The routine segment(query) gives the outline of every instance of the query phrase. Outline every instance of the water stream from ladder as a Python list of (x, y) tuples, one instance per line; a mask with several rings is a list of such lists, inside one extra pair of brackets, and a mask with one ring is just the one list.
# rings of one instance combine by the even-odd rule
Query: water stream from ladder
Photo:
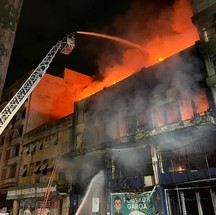
[(130, 41), (117, 37), (104, 34), (97, 33), (91, 32), (80, 31), (76, 31), (76, 33), (86, 35), (93, 36), (97, 37), (104, 38), (112, 40), (123, 43), (130, 46), (140, 50), (140, 51), (145, 52), (146, 52), (146, 51), (143, 46), (140, 45)]

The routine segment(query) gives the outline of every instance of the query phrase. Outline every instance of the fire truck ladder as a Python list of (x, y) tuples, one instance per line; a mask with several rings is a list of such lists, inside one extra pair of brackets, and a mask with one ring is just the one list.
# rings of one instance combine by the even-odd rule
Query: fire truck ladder
[(51, 175), (49, 179), (49, 181), (47, 187), (46, 194), (45, 192), (44, 199), (42, 205), (42, 207), (40, 211), (39, 215), (43, 215), (45, 209), (47, 205), (47, 201), (48, 201), (51, 190), (52, 185), (55, 175), (58, 165), (60, 157), (59, 155), (56, 159)]
[(54, 45), (42, 61), (30, 76), (24, 83), (22, 86), (13, 97), (0, 113), (0, 136), (4, 130), (9, 123), (10, 121), (23, 104), (28, 97), (42, 78), (46, 72), (50, 64), (58, 51), (60, 50), (60, 52), (66, 55), (70, 54), (70, 52), (74, 49), (75, 45), (75, 40), (73, 34), (69, 34), (71, 35), (66, 35), (62, 40), (58, 41), (56, 45)]

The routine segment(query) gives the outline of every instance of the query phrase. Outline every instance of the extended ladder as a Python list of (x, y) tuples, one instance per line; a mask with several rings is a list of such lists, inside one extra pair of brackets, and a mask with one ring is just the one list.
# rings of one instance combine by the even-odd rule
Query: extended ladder
[(58, 41), (56, 45), (54, 45), (42, 61), (26, 81), (9, 102), (0, 113), (0, 136), (13, 117), (20, 108), (42, 78), (46, 72), (50, 64), (58, 51), (60, 50), (61, 53), (68, 55), (74, 49), (75, 45), (75, 40), (73, 35), (71, 34), (72, 35), (67, 35), (60, 41)]

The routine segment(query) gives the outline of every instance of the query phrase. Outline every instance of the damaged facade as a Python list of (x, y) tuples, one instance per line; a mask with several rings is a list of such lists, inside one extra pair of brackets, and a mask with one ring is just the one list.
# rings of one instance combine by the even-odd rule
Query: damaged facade
[[(105, 201), (110, 203), (107, 212), (114, 214), (109, 194), (127, 195), (127, 202), (146, 192), (153, 198), (154, 206), (149, 202), (150, 207), (145, 214), (152, 210), (161, 214), (181, 214), (184, 209), (186, 214), (195, 213), (202, 210), (214, 213), (215, 183), (215, 145), (214, 147), (216, 129), (214, 116), (215, 108), (210, 89), (206, 86), (205, 79), (206, 70), (203, 59), (198, 49), (198, 45), (195, 45), (157, 64), (138, 72), (132, 76), (90, 97), (75, 103), (75, 150), (78, 156), (83, 157), (83, 165), (79, 166), (82, 175), (88, 174), (88, 171), (83, 171), (91, 155), (91, 166), (98, 167), (98, 172), (103, 171), (105, 175), (105, 189), (109, 198)], [(76, 183), (82, 184), (81, 177), (76, 181), (76, 172), (74, 172), (74, 193), (76, 189)], [(92, 203), (88, 201), (82, 210), (87, 210)], [(101, 208), (104, 208), (104, 196), (101, 195)], [(75, 196), (82, 193), (82, 189), (73, 195)], [(91, 171), (91, 178), (95, 175), (96, 171)], [(99, 212), (105, 215), (105, 210)], [(208, 198), (208, 203), (206, 206), (206, 198)], [(95, 197), (93, 193), (90, 199)], [(97, 162), (100, 156), (101, 161)], [(84, 162), (87, 155), (88, 159)], [(157, 194), (157, 203), (155, 200)], [(186, 200), (190, 197), (190, 201)]]
[[(70, 115), (55, 122), (34, 129), (25, 134), (22, 140), (21, 156), (18, 180), (8, 188), (6, 203), (13, 200), (13, 214), (21, 213), (29, 207), (33, 211), (40, 210), (43, 199), (43, 183), (48, 184), (53, 170), (53, 162), (60, 153), (61, 157), (60, 166), (52, 182), (52, 189), (45, 209), (53, 214), (89, 214), (93, 213), (115, 215), (114, 200), (117, 196), (122, 198), (122, 212), (133, 214), (138, 211), (142, 214), (216, 214), (215, 202), (216, 198), (216, 162), (215, 153), (216, 127), (215, 60), (216, 51), (215, 34), (215, 13), (216, 1), (205, 0), (201, 1), (193, 0), (192, 4), (194, 15), (191, 20), (197, 26), (200, 36), (200, 41), (179, 53), (155, 65), (145, 68), (126, 79), (74, 104), (74, 114)], [(24, 189), (27, 195), (18, 195)], [(5, 176), (2, 170), (1, 175)]]

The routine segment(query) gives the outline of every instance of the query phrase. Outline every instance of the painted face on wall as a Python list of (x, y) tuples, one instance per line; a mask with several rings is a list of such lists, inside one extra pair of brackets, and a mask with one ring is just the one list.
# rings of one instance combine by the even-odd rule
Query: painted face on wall
[(121, 199), (116, 199), (114, 203), (114, 206), (117, 212), (119, 212), (122, 206), (122, 204)]

